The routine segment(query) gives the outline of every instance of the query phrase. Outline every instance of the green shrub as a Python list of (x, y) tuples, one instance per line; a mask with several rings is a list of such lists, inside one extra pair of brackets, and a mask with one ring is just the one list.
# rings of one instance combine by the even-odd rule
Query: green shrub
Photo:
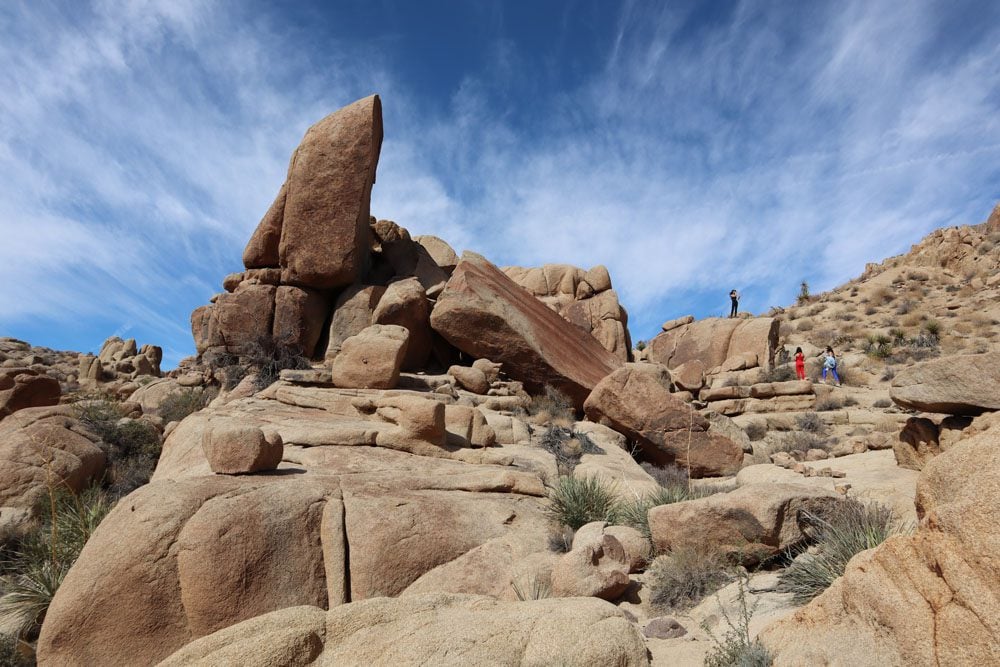
[(200, 388), (185, 388), (168, 395), (162, 402), (157, 411), (158, 415), (167, 423), (175, 421), (179, 422), (188, 416), (204, 408), (215, 397), (212, 393)]
[(800, 451), (804, 453), (811, 449), (826, 449), (827, 445), (826, 441), (809, 432), (793, 431), (783, 435), (780, 441), (772, 445), (768, 453)]
[(804, 513), (804, 519), (815, 528), (816, 553), (803, 553), (779, 576), (778, 591), (792, 594), (793, 603), (805, 604), (827, 589), (838, 577), (842, 576), (849, 560), (862, 551), (876, 547), (897, 531), (896, 521), (890, 509), (877, 503), (863, 504), (854, 500), (844, 500), (823, 514)]
[(809, 412), (798, 415), (795, 420), (797, 427), (803, 431), (810, 433), (822, 433), (826, 431), (826, 425), (822, 418), (815, 412)]
[(873, 402), (873, 407), (878, 408), (888, 408), (892, 406), (893, 402), (889, 399), (884, 398), (880, 398)]
[(648, 569), (646, 581), (650, 589), (650, 603), (655, 608), (665, 610), (682, 610), (695, 605), (706, 596), (717, 590), (733, 579), (733, 568), (722, 554), (708, 548), (682, 547), (655, 558)]
[(935, 320), (929, 320), (923, 323), (923, 327), (924, 331), (930, 336), (936, 339), (940, 338), (941, 331), (941, 327), (940, 323)]
[(575, 432), (566, 427), (554, 425), (546, 430), (539, 441), (542, 448), (551, 453), (555, 458), (560, 475), (569, 475), (580, 461), (583, 454), (603, 454), (604, 450), (597, 446), (587, 434), (582, 432)]
[(257, 375), (255, 386), (257, 390), (262, 390), (279, 380), (281, 371), (286, 369), (301, 370), (312, 368), (310, 361), (302, 355), (301, 350), (275, 342), (271, 337), (266, 337), (246, 346), (239, 358), (243, 366), (252, 369)]
[(794, 368), (790, 365), (778, 365), (766, 371), (763, 375), (762, 382), (780, 382), (796, 380), (797, 378)]
[(738, 578), (739, 590), (737, 600), (739, 617), (734, 621), (720, 602), (719, 607), (729, 629), (720, 641), (703, 622), (702, 628), (710, 635), (714, 644), (712, 651), (707, 655), (703, 664), (707, 667), (770, 667), (773, 663), (773, 657), (760, 641), (751, 639), (749, 627), (758, 602), (748, 603), (749, 576), (741, 573)]
[(99, 488), (93, 488), (76, 495), (59, 488), (50, 488), (48, 496), (39, 508), (39, 525), (23, 538), (8, 562), (4, 563), (4, 574), (0, 579), (4, 593), (0, 600), (0, 623), (5, 627), (16, 629), (22, 637), (34, 637), (39, 629), (49, 605), (69, 569), (78, 557), (84, 545), (111, 508), (111, 501)]
[(614, 518), (617, 502), (615, 491), (595, 477), (580, 479), (568, 476), (562, 476), (550, 491), (548, 513), (554, 520), (575, 530), (588, 523), (595, 521), (610, 521)]
[(715, 492), (712, 488), (705, 489), (694, 488), (689, 490), (686, 484), (682, 486), (676, 485), (664, 487), (636, 498), (617, 503), (611, 515), (611, 523), (627, 526), (634, 528), (650, 539), (651, 534), (648, 522), (648, 511), (654, 507), (705, 497)]
[(891, 356), (893, 352), (892, 341), (889, 337), (881, 334), (869, 334), (866, 338), (863, 348), (866, 354), (872, 357), (879, 358), (885, 358)]
[(76, 413), (79, 420), (102, 439), (99, 445), (107, 456), (108, 469), (104, 481), (115, 497), (120, 497), (148, 482), (155, 468), (161, 449), (161, 439), (158, 429), (147, 421), (125, 418), (124, 410), (119, 402), (105, 399), (80, 401), (76, 405)]
[(799, 293), (797, 297), (797, 301), (798, 305), (803, 305), (808, 303), (811, 299), (810, 289), (808, 284), (806, 281), (802, 281), (800, 285), (800, 289)]
[(26, 667), (29, 665), (34, 665), (34, 662), (28, 660), (18, 652), (19, 637), (5, 633), (0, 633), (0, 667)]

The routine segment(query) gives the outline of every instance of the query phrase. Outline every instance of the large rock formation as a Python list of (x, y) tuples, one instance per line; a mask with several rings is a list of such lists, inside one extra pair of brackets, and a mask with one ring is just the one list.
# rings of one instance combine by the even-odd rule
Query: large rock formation
[(661, 465), (675, 464), (689, 470), (692, 477), (731, 475), (739, 471), (743, 460), (743, 449), (724, 435), (709, 431), (710, 422), (669, 392), (670, 376), (664, 367), (658, 364), (637, 363), (628, 364), (608, 375), (597, 384), (586, 400), (584, 408), (589, 419), (609, 425), (637, 442), (642, 448), (646, 458)]
[(650, 341), (646, 353), (649, 360), (661, 363), (672, 369), (695, 360), (700, 361), (708, 372), (722, 368), (728, 360), (738, 360), (744, 369), (759, 366), (766, 369), (774, 365), (775, 352), (778, 346), (778, 332), (779, 322), (776, 318), (763, 317), (750, 319), (724, 318), (709, 318), (676, 325), (671, 321), (671, 330), (662, 332)]
[(851, 560), (844, 575), (814, 601), (788, 618), (765, 629), (760, 637), (776, 654), (775, 666), (812, 664), (945, 665), (984, 665), (1000, 663), (1000, 596), (996, 585), (1000, 580), (1000, 428), (993, 414), (976, 420), (989, 420), (989, 429), (962, 441), (929, 462), (918, 479), (916, 505), (921, 524), (913, 535), (893, 536), (874, 550), (862, 552)]
[(507, 374), (523, 382), (530, 391), (541, 391), (548, 385), (568, 394), (579, 406), (597, 383), (622, 363), (620, 359), (602, 347), (593, 336), (576, 327), (566, 326), (565, 320), (514, 282), (482, 256), (466, 251), (431, 313), (431, 326), (456, 348), (475, 358), (487, 358), (500, 363)]
[(376, 94), (358, 101), (333, 113), (309, 128), (290, 161), (287, 178), (275, 201), (251, 239), (244, 253), (244, 263), (247, 268), (281, 268), (282, 284), (319, 289), (328, 289), (352, 284), (362, 275), (367, 258), (370, 197), (382, 140), (381, 102)]
[(569, 321), (593, 335), (604, 347), (624, 361), (631, 361), (631, 339), (628, 329), (628, 316), (612, 287), (610, 276), (606, 268), (601, 265), (585, 270), (565, 264), (547, 264), (540, 267), (529, 268), (514, 266), (501, 268), (509, 277)]
[(465, 595), (426, 595), (399, 599), (378, 598), (325, 611), (315, 607), (296, 607), (274, 612), (231, 627), (194, 642), (161, 663), (162, 667), (178, 667), (197, 664), (324, 665), (368, 664), (465, 666), (470, 665), (548, 665), (570, 663), (583, 667), (641, 667), (649, 664), (645, 645), (635, 625), (629, 622), (623, 613), (610, 604), (596, 599), (540, 600), (521, 603), (501, 602), (486, 597)]
[(990, 352), (982, 354), (953, 355), (919, 363), (901, 371), (891, 381), (890, 396), (894, 402), (904, 407), (923, 411), (956, 415), (977, 415), (985, 411), (1000, 410), (1000, 352)]

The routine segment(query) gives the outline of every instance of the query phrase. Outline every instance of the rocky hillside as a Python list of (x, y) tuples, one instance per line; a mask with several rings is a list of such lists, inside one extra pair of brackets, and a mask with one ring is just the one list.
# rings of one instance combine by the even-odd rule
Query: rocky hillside
[[(626, 315), (604, 266), (496, 267), (486, 258), (372, 216), (368, 206), (382, 143), (381, 101), (373, 95), (337, 111), (310, 128), (291, 158), (287, 179), (245, 248), (244, 271), (222, 278), (222, 292), (191, 314), (197, 353), (164, 378), (146, 372), (155, 351), (112, 339), (99, 356), (76, 359), (76, 379), (104, 396), (71, 395), (69, 372), (46, 403), (19, 404), (0, 420), (0, 470), (18, 467), (19, 492), (0, 513), (17, 508), (22, 541), (39, 540), (55, 555), (55, 520), (36, 503), (64, 485), (87, 508), (94, 490), (123, 496), (69, 557), (3, 571), (0, 628), (43, 665), (392, 664), (615, 665), (990, 664), (997, 661), (1000, 537), (996, 410), (1000, 410), (1000, 353), (993, 349), (993, 317), (999, 212), (983, 225), (935, 232), (906, 255), (870, 267), (859, 280), (766, 317), (669, 321), (644, 350), (632, 350)], [(14, 593), (37, 582), (36, 570), (60, 566), (56, 594), (27, 612)], [(843, 387), (820, 382), (817, 354), (828, 344), (838, 348)], [(136, 450), (156, 465), (152, 478), (123, 489), (107, 481), (132, 469)], [(809, 356), (806, 379), (797, 379), (788, 354), (798, 346)], [(4, 349), (24, 371), (7, 384), (46, 374)], [(141, 448), (132, 436), (153, 429)]]

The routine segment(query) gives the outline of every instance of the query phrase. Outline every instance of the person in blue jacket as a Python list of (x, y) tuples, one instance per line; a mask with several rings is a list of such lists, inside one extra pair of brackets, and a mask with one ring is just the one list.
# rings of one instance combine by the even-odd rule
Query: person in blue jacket
[(831, 347), (827, 345), (823, 363), (822, 378), (825, 383), (826, 381), (828, 371), (831, 373), (833, 378), (838, 386), (841, 386), (841, 381), (837, 372), (837, 359)]

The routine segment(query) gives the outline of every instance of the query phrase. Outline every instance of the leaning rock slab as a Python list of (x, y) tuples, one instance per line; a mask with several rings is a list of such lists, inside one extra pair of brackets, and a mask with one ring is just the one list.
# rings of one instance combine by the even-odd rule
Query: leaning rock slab
[(431, 313), (431, 326), (454, 346), (475, 358), (484, 357), (503, 364), (504, 371), (510, 376), (523, 382), (530, 391), (540, 392), (548, 385), (565, 392), (580, 407), (590, 391), (606, 375), (620, 366), (622, 361), (603, 348), (594, 337), (579, 328), (567, 325), (566, 321), (480, 255), (465, 252)]
[(901, 371), (893, 378), (890, 388), (890, 398), (901, 406), (922, 411), (958, 415), (977, 415), (987, 411), (1000, 410), (1000, 351), (981, 354), (949, 356), (918, 363)]

